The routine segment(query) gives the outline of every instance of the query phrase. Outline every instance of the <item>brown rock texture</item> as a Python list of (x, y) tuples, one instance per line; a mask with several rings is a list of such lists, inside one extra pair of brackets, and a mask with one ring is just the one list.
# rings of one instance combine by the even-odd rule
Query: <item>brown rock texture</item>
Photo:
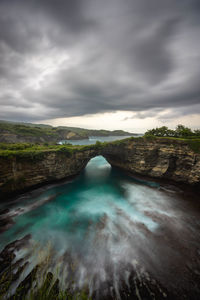
[(91, 158), (96, 155), (96, 152), (92, 150), (77, 152), (70, 155), (56, 151), (47, 151), (43, 153), (42, 157), (36, 159), (15, 157), (15, 156), (7, 158), (8, 157), (0, 157), (0, 197), (8, 194), (12, 194), (29, 189), (29, 188), (43, 184), (57, 181), (77, 175), (86, 165)]
[(162, 178), (169, 179), (176, 182), (182, 182), (191, 185), (200, 185), (200, 154), (196, 153), (191, 149), (186, 141), (167, 139), (144, 139), (131, 139), (122, 143), (114, 143), (107, 146), (105, 150), (105, 156), (108, 162), (112, 165), (128, 171), (133, 174), (143, 175), (156, 178)]
[(135, 175), (141, 175), (155, 178), (168, 179), (176, 182), (180, 182), (199, 187), (200, 185), (200, 154), (193, 152), (186, 142), (167, 139), (153, 139), (137, 138), (104, 144), (97, 148), (94, 147), (88, 150), (81, 150), (70, 154), (57, 151), (45, 151), (42, 156), (38, 159), (13, 156), (8, 158), (0, 155), (0, 197), (25, 190), (39, 185), (57, 181), (63, 179), (76, 175), (84, 168), (90, 159), (98, 155), (104, 156), (109, 163), (114, 167), (118, 167)]

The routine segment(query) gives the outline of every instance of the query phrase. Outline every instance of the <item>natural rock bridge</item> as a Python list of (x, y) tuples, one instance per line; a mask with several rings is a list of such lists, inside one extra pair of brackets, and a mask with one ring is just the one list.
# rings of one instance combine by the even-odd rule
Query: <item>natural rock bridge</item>
[(83, 150), (77, 150), (71, 153), (71, 154), (54, 150), (45, 151), (41, 157), (37, 160), (24, 157), (18, 157), (14, 155), (9, 157), (0, 156), (0, 196), (4, 197), (9, 194), (20, 192), (39, 185), (57, 181), (63, 179), (79, 174), (81, 170), (85, 167), (90, 159), (96, 156), (101, 155), (113, 166), (127, 171), (132, 174), (149, 176), (149, 177), (169, 179), (178, 182), (182, 182), (199, 187), (200, 185), (200, 154), (194, 152), (185, 141), (181, 141), (169, 139), (152, 139), (139, 138), (135, 139), (128, 139), (123, 141), (108, 143), (99, 147), (92, 146)]

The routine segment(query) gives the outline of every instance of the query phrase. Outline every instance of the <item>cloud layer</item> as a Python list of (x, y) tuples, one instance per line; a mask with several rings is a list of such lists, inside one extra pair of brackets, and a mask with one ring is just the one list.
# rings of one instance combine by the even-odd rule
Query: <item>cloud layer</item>
[(200, 0), (170, 0), (166, 1), (154, 0), (129, 0), (125, 1), (117, 0), (74, 0), (70, 1), (54, 0), (0, 0), (0, 119), (35, 121), (117, 111), (131, 111), (139, 118), (145, 118), (166, 109), (170, 109), (174, 117), (200, 112)]

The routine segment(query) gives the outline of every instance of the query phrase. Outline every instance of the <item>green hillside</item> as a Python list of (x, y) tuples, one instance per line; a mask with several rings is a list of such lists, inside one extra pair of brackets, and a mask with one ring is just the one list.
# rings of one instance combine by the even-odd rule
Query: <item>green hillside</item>
[(63, 139), (67, 140), (68, 139), (86, 139), (90, 136), (124, 136), (128, 135), (130, 136), (135, 134), (127, 132), (121, 130), (116, 130), (112, 131), (104, 130), (90, 130), (81, 128), (73, 127), (69, 127), (63, 126), (55, 127), (48, 125), (39, 124), (10, 122), (4, 121), (0, 121), (0, 142), (16, 143), (21, 142), (27, 142), (34, 143), (36, 142), (41, 143), (46, 142), (51, 143), (55, 143)]

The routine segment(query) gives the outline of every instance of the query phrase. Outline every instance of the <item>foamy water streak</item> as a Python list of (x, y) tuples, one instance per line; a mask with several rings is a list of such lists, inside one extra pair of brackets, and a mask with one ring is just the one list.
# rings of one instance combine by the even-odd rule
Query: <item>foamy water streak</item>
[[(33, 197), (26, 201), (23, 208), (17, 212), (16, 206), (12, 208), (9, 214), (14, 216), (15, 224), (1, 236), (2, 246), (9, 242), (31, 232), (33, 243), (37, 243), (43, 256), (45, 255), (44, 246), (49, 245), (46, 254), (50, 256), (47, 269), (58, 273), (64, 288), (73, 282), (74, 288), (82, 288), (87, 285), (91, 295), (94, 291), (98, 294), (99, 289), (103, 287), (107, 290), (107, 286), (114, 290), (116, 297), (120, 298), (120, 284), (122, 278), (129, 286), (129, 277), (133, 269), (139, 278), (144, 275), (148, 279), (148, 271), (162, 279), (163, 269), (168, 274), (168, 268), (171, 258), (178, 253), (179, 244), (174, 246), (168, 242), (171, 237), (183, 246), (189, 235), (194, 228), (187, 219), (187, 206), (185, 212), (184, 205), (180, 206), (179, 200), (174, 197), (174, 192), (161, 190), (158, 185), (152, 188), (150, 184), (138, 184), (138, 182), (111, 168), (103, 157), (96, 157), (89, 162), (85, 170), (75, 181), (49, 189), (33, 199)], [(33, 264), (37, 263), (37, 256), (35, 252), (28, 258)]]

